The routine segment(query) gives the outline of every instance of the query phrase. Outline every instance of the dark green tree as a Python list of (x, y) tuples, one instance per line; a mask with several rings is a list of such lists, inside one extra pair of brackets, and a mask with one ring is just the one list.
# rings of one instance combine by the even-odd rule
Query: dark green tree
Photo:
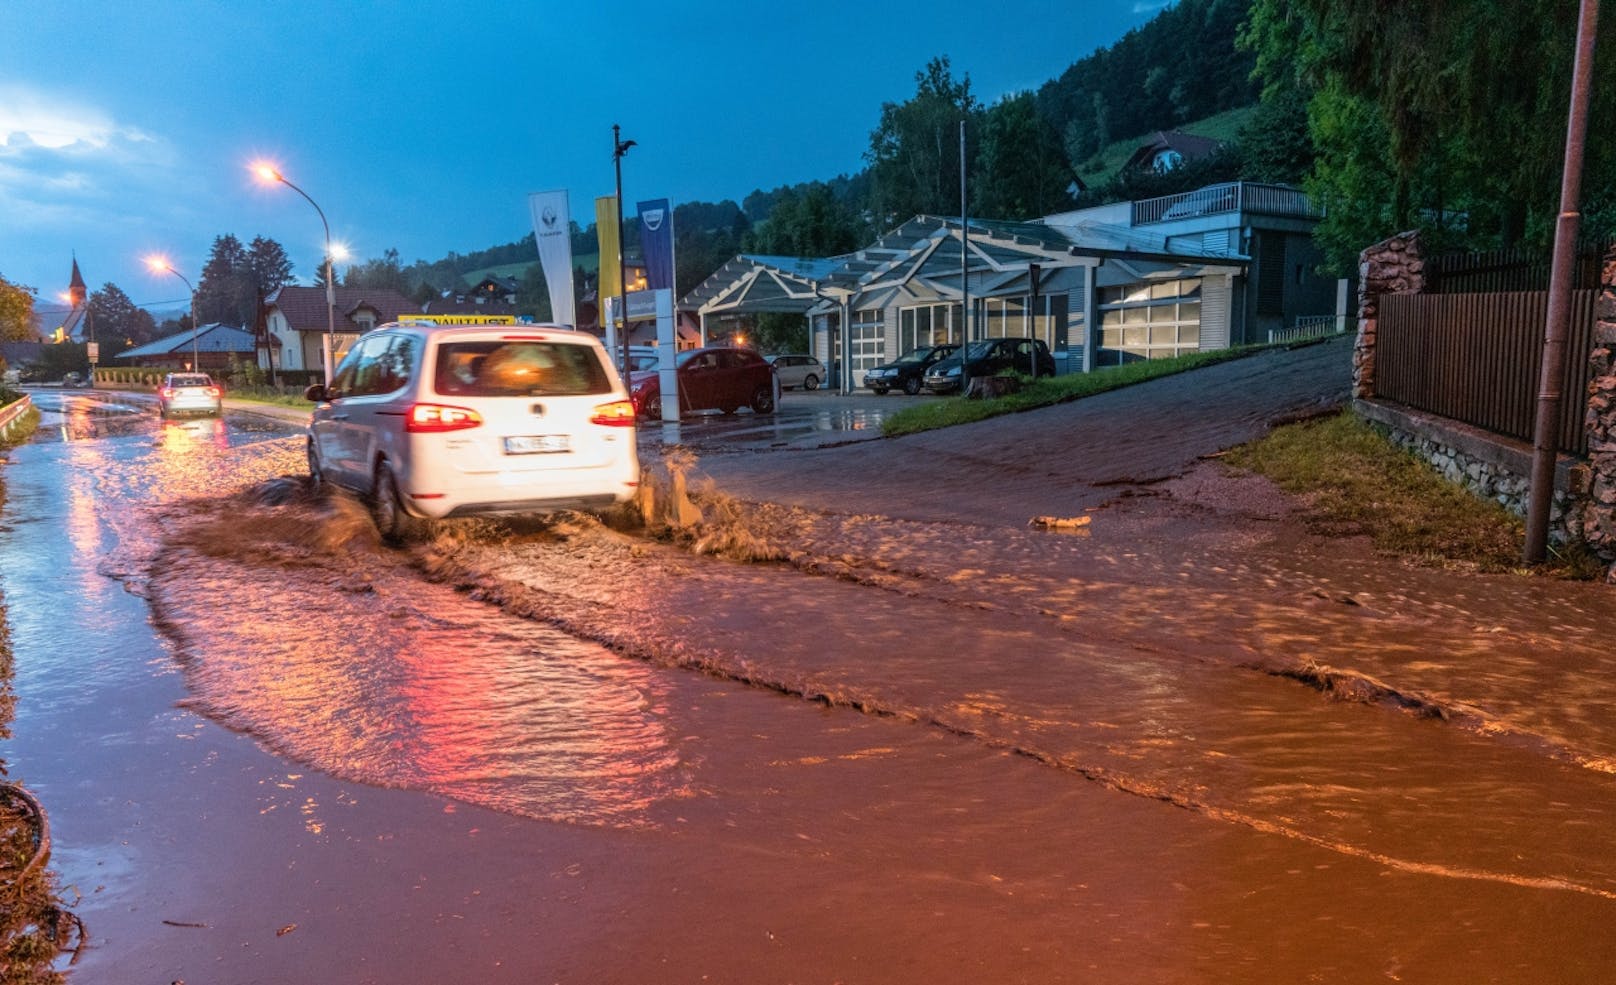
[(274, 240), (259, 236), (254, 238), (248, 248), (246, 262), (255, 291), (258, 296), (266, 296), (282, 286), (292, 281), (293, 265), (281, 244)]
[(823, 257), (843, 254), (857, 249), (864, 235), (859, 223), (850, 211), (836, 200), (829, 187), (823, 183), (813, 183), (801, 192), (786, 190), (774, 198), (775, 203), (767, 220), (754, 226), (742, 241), (745, 252), (805, 257)]
[(381, 258), (373, 258), (360, 265), (350, 266), (342, 278), (341, 285), (351, 288), (386, 289), (407, 295), (410, 290), (409, 281), (401, 265), (397, 248), (388, 248)]
[(1058, 133), (1038, 112), (1032, 93), (1025, 92), (1005, 97), (982, 114), (973, 174), (973, 212), (985, 216), (1010, 219), (1034, 219), (1071, 206), (1072, 197), (1067, 193), (1075, 178)]
[(547, 322), (553, 320), (553, 312), (547, 280), (544, 275), (542, 263), (535, 263), (526, 268), (519, 279), (516, 297), (517, 313), (530, 316), (541, 322)]
[(202, 324), (221, 323), (237, 326), (252, 325), (254, 302), (248, 272), (247, 252), (235, 235), (226, 234), (216, 237), (209, 256), (202, 269), (200, 279), (195, 282), (197, 316)]
[(92, 293), (88, 299), (89, 313), (96, 341), (103, 346), (101, 362), (106, 364), (110, 354), (106, 348), (118, 340), (139, 344), (152, 340), (156, 330), (155, 322), (149, 312), (135, 306), (126, 293), (114, 283), (108, 282), (99, 290)]
[(960, 195), (959, 124), (979, 111), (968, 77), (958, 81), (953, 78), (949, 59), (945, 56), (932, 59), (916, 76), (916, 95), (904, 103), (884, 103), (877, 128), (871, 132), (869, 149), (865, 153), (871, 176), (872, 211), (877, 223), (885, 229), (916, 214), (950, 215), (959, 213)]
[[(1317, 155), (1307, 187), (1329, 212), (1317, 235), (1337, 269), (1348, 269), (1362, 247), (1402, 229), (1421, 228), (1438, 247), (1488, 248), (1525, 243), (1547, 246), (1556, 213), (1575, 34), (1576, 5), (1555, 0), (1476, 0), (1461, 4), (1386, 4), (1371, 0), (1254, 0), (1243, 43), (1255, 53), (1267, 101), (1290, 85), (1305, 94), (1310, 134)], [(1596, 58), (1589, 134), (1607, 133), (1616, 122), (1616, 59)], [(1584, 176), (1585, 200), (1607, 202), (1616, 183), (1616, 151), (1598, 139), (1589, 141)], [(1605, 21), (1599, 48), (1605, 54), (1616, 41), (1616, 27)], [(1597, 228), (1608, 219), (1596, 212), (1589, 225)]]

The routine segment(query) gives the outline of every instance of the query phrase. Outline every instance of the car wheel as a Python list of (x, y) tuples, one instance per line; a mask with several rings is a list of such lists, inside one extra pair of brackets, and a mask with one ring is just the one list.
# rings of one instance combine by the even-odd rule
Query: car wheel
[(308, 467), (312, 485), (318, 489), (325, 481), (314, 442), (311, 437), (307, 443), (306, 451)]
[(426, 522), (407, 513), (404, 508), (394, 473), (385, 461), (377, 466), (371, 500), (371, 511), (374, 522), (383, 539), (390, 543), (401, 543), (418, 538), (424, 531)]
[(810, 374), (805, 377), (803, 384), (803, 388), (808, 391), (817, 390), (820, 384), (819, 378), (814, 375)]
[(653, 399), (649, 399), (645, 402), (643, 413), (636, 416), (646, 421), (657, 421), (661, 420), (661, 404), (660, 397), (658, 396)]
[(922, 388), (921, 381), (919, 377), (911, 377), (904, 382), (903, 387), (904, 391), (907, 395), (914, 396), (919, 394)]
[(759, 386), (754, 392), (750, 404), (752, 410), (758, 414), (772, 414), (775, 409), (775, 401), (773, 387), (765, 384)]

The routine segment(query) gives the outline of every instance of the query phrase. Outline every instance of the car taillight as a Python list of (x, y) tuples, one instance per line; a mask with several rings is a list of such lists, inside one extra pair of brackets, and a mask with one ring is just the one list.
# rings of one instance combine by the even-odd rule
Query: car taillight
[(209, 396), (214, 397), (218, 397), (222, 394), (220, 388), (216, 386), (210, 386), (205, 389)]
[(175, 391), (172, 388), (164, 387), (159, 390), (160, 399), (172, 399)]
[(636, 422), (636, 416), (633, 403), (627, 399), (599, 405), (594, 408), (590, 420), (594, 424), (606, 426), (633, 426)]
[(466, 408), (422, 403), (411, 405), (405, 417), (405, 428), (406, 432), (428, 433), (455, 431), (478, 427), (483, 424), (483, 419), (476, 411)]

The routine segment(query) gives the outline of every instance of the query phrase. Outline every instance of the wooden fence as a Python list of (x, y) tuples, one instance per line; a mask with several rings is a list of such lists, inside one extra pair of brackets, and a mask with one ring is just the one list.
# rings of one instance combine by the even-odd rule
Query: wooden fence
[[(1533, 441), (1548, 296), (1546, 291), (1478, 294), (1382, 295), (1376, 344), (1375, 395), (1529, 443)], [(1592, 368), (1587, 355), (1591, 348), (1594, 303), (1597, 289), (1573, 291), (1557, 437), (1560, 451), (1584, 457), (1588, 451), (1584, 420)]]

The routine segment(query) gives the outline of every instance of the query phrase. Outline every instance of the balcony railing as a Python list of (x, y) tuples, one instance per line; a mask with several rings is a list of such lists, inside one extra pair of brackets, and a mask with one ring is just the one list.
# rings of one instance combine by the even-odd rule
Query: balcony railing
[(1133, 226), (1231, 213), (1239, 213), (1321, 219), (1322, 212), (1314, 208), (1307, 195), (1300, 190), (1280, 185), (1233, 182), (1206, 187), (1185, 193), (1132, 202), (1132, 222)]

